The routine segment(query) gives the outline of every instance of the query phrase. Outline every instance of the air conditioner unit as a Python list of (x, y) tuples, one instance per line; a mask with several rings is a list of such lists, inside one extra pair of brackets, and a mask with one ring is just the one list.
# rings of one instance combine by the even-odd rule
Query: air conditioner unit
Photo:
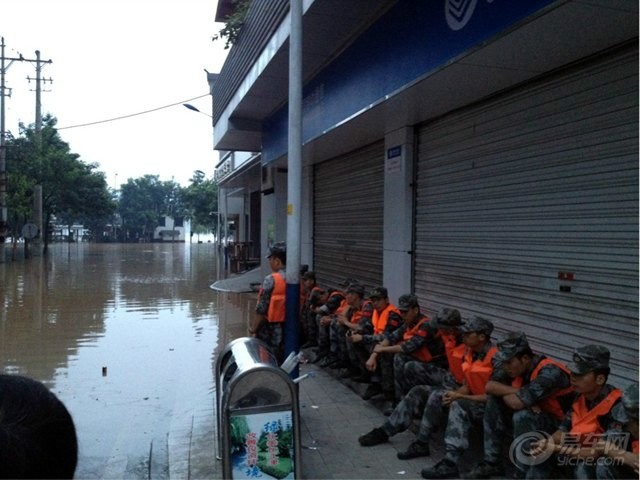
[(261, 171), (261, 193), (266, 194), (273, 193), (274, 189), (274, 175), (275, 171), (274, 167), (266, 166), (262, 166)]

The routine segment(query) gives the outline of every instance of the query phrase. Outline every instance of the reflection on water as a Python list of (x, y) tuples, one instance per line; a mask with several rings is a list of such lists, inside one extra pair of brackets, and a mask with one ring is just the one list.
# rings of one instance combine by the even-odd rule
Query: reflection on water
[(215, 246), (211, 244), (146, 244), (124, 245), (55, 244), (48, 257), (0, 265), (0, 367), (4, 373), (23, 374), (43, 381), (64, 401), (74, 417), (80, 442), (80, 459), (76, 478), (93, 478), (152, 477), (209, 478), (218, 467), (214, 455), (214, 360), (217, 349), (244, 333), (254, 300), (251, 295), (214, 292), (208, 286), (218, 278)]

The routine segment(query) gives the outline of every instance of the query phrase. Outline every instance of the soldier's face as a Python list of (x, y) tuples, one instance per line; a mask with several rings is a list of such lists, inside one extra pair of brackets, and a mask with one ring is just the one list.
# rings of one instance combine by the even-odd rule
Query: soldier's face
[(580, 394), (589, 395), (598, 391), (600, 387), (605, 383), (604, 375), (597, 375), (593, 372), (589, 372), (584, 374), (578, 374), (572, 371), (570, 376), (571, 386)]
[(387, 299), (376, 297), (378, 298), (372, 298), (371, 301), (374, 307), (378, 312), (382, 312), (386, 307), (388, 303)]
[(529, 357), (524, 356), (519, 358), (517, 357), (513, 357), (510, 359), (504, 361), (503, 366), (505, 371), (509, 377), (514, 378), (518, 377), (522, 375), (526, 372), (529, 365), (529, 363), (526, 359)]
[(470, 348), (473, 348), (477, 346), (480, 342), (480, 334), (477, 332), (464, 332), (463, 335), (463, 341), (466, 346)]
[(400, 310), (400, 313), (403, 319), (406, 323), (412, 323), (417, 317), (418, 313), (418, 309), (416, 308), (410, 308), (412, 309), (404, 310)]

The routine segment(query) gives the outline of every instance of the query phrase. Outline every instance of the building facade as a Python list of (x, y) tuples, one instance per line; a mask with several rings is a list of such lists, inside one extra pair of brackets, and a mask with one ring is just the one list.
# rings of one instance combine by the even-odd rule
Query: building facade
[[(386, 285), (394, 302), (400, 294), (415, 291), (427, 313), (452, 305), (466, 316), (478, 314), (493, 320), (499, 332), (524, 329), (536, 349), (566, 361), (575, 347), (598, 340), (612, 349), (614, 375), (626, 384), (638, 377), (638, 6), (635, 1), (539, 0), (512, 2), (504, 0), (351, 0), (347, 2), (308, 0), (303, 2), (303, 170), (302, 263), (309, 264), (323, 284), (334, 286), (349, 276), (369, 285)], [(286, 238), (288, 37), (290, 26), (288, 0), (253, 0), (242, 30), (213, 86), (214, 147), (219, 150), (260, 152), (260, 167), (240, 172), (234, 179), (260, 198), (261, 247)]]

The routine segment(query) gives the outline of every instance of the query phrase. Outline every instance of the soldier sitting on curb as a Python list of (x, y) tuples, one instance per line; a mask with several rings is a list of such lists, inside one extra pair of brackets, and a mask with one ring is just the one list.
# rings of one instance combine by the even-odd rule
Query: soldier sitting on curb
[(370, 446), (385, 442), (392, 436), (407, 429), (415, 416), (422, 415), (420, 427), (416, 440), (410, 444), (406, 451), (397, 453), (398, 459), (408, 459), (430, 455), (429, 443), (440, 422), (446, 407), (449, 407), (448, 421), (445, 436), (448, 457), (455, 463), (468, 447), (468, 433), (473, 421), (481, 423), (485, 399), (484, 388), (492, 372), (492, 359), (497, 350), (491, 343), (490, 338), (494, 325), (489, 321), (476, 316), (461, 327), (464, 341), (462, 353), (460, 357), (460, 378), (455, 377), (441, 388), (433, 389), (428, 386), (415, 386), (398, 405), (386, 423), (359, 438), (361, 446)]
[[(571, 383), (579, 395), (567, 412), (557, 431), (548, 439), (538, 441), (534, 446), (534, 455), (551, 455), (551, 459), (532, 468), (538, 469), (543, 464), (552, 467), (555, 459), (559, 470), (565, 472), (569, 470), (570, 478), (625, 478), (619, 476), (614, 463), (594, 461), (598, 457), (597, 442), (606, 439), (623, 438), (622, 426), (629, 421), (621, 398), (623, 392), (606, 383), (610, 372), (609, 364), (610, 352), (606, 347), (598, 345), (589, 345), (574, 350), (573, 361), (569, 366), (571, 373)], [(558, 454), (567, 458), (582, 459), (587, 460), (582, 462), (563, 462), (553, 454)], [(547, 468), (539, 474), (548, 474)], [(637, 478), (637, 475), (628, 478)]]
[[(381, 342), (376, 345), (366, 364), (366, 368), (373, 373), (378, 367), (378, 361), (387, 362), (393, 365), (395, 398), (393, 407), (412, 386), (419, 384), (434, 384), (439, 382), (431, 380), (430, 375), (437, 376), (440, 380), (442, 376), (441, 370), (448, 368), (443, 341), (437, 329), (427, 316), (421, 313), (417, 297), (411, 294), (405, 294), (398, 299), (398, 309), (403, 317), (404, 323)], [(420, 364), (420, 369), (416, 368)]]
[(362, 396), (365, 401), (382, 392), (388, 400), (392, 401), (394, 396), (393, 369), (383, 371), (379, 368), (374, 372), (368, 372), (365, 367), (367, 361), (376, 344), (380, 342), (395, 330), (402, 325), (403, 321), (398, 309), (389, 302), (388, 293), (386, 287), (375, 287), (369, 297), (374, 309), (371, 319), (373, 331), (370, 335), (355, 333), (347, 337), (347, 350), (352, 364), (358, 364), (365, 374), (351, 379), (362, 382), (371, 382)]
[[(507, 438), (507, 424), (513, 424), (513, 439), (529, 435), (534, 431), (553, 432), (576, 396), (570, 384), (568, 368), (556, 361), (532, 352), (524, 332), (510, 332), (498, 345), (497, 359), (506, 373), (512, 380), (510, 385), (491, 380), (486, 387), (487, 399), (483, 421), (484, 439), (484, 460), (477, 465), (467, 474), (468, 478), (488, 478), (505, 474), (502, 462), (502, 449)], [(444, 478), (456, 466), (446, 463), (434, 471), (432, 475), (424, 478)], [(525, 477), (529, 466), (518, 464), (518, 474)], [(524, 448), (529, 448), (529, 442), (525, 442)]]

